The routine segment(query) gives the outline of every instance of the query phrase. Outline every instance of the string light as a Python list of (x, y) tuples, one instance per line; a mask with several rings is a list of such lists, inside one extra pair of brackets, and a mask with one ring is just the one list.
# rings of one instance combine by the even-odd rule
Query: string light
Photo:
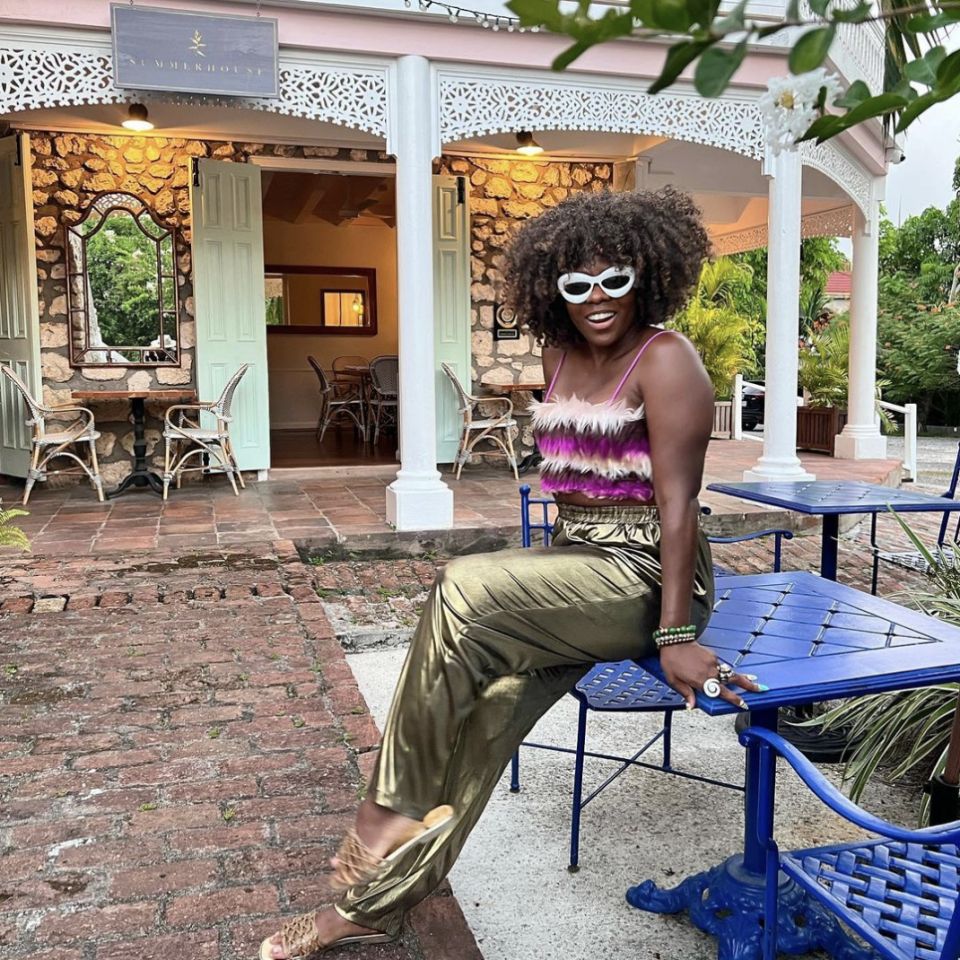
[[(417, 0), (418, 10), (423, 13), (432, 10), (443, 11), (451, 23), (457, 23), (462, 19), (471, 19), (482, 27), (497, 32), (504, 28), (510, 32), (516, 32), (524, 33), (529, 29), (521, 26), (519, 18), (505, 15), (498, 15), (468, 9), (444, 2), (440, 0)], [(409, 9), (413, 6), (413, 0), (404, 0), (404, 6)], [(530, 32), (539, 33), (539, 26), (529, 27)]]

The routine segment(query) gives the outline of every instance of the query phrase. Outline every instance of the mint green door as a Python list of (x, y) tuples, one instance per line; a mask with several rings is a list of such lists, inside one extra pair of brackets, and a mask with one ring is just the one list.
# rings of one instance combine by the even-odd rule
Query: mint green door
[[(39, 356), (39, 326), (29, 139), (27, 135), (0, 138), (0, 363), (8, 365), (27, 385), (35, 397), (42, 398)], [(30, 432), (26, 424), (28, 412), (19, 394), (4, 376), (0, 381), (0, 472), (8, 476), (26, 477), (30, 460)]]
[(200, 160), (198, 169), (200, 185), (192, 188), (193, 264), (196, 323), (196, 377), (201, 401), (215, 400), (232, 374), (245, 362), (251, 365), (236, 393), (230, 434), (241, 470), (266, 470), (270, 467), (268, 384), (263, 257), (261, 173), (256, 165)]
[(471, 371), (470, 326), (471, 312), (470, 285), (469, 212), (465, 177), (435, 176), (434, 181), (434, 238), (436, 425), (437, 463), (452, 463), (456, 456), (463, 419), (459, 411), (459, 401), (454, 388), (440, 365), (445, 362), (454, 370), (467, 391), (471, 392)]

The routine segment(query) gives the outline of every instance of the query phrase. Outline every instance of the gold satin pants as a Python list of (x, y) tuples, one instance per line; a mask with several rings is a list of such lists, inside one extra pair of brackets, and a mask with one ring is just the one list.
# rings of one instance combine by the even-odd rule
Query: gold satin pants
[[(368, 796), (390, 810), (419, 819), (438, 804), (452, 804), (458, 817), (455, 828), (445, 836), (416, 849), (371, 884), (349, 890), (335, 906), (341, 916), (364, 927), (399, 934), (404, 914), (439, 885), (454, 863), (514, 751), (543, 714), (599, 662), (637, 659), (656, 653), (651, 633), (659, 624), (661, 584), (659, 515), (654, 507), (585, 507), (561, 505), (552, 548), (510, 550), (456, 558), (440, 571), (418, 625), (392, 703)], [(713, 605), (713, 576), (709, 545), (701, 531), (691, 620), (702, 632)]]

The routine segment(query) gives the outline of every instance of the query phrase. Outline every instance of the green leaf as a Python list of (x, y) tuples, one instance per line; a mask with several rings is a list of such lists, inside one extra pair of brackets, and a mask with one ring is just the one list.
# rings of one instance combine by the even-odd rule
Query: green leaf
[(869, 88), (865, 82), (860, 79), (851, 84), (843, 96), (835, 101), (836, 106), (844, 108), (852, 108), (857, 106), (871, 96)]
[(846, 126), (852, 126), (867, 120), (900, 110), (909, 105), (907, 99), (892, 92), (888, 92), (869, 98), (845, 114), (842, 118)]
[(713, 24), (712, 33), (723, 36), (729, 33), (742, 31), (746, 29), (745, 18), (746, 8), (750, 0), (740, 0), (740, 2), (724, 17)]
[(788, 21), (793, 22), (799, 21), (800, 17), (799, 10), (799, 0), (789, 0), (787, 7), (785, 19)]
[(646, 24), (656, 29), (662, 29), (679, 33), (686, 33), (692, 27), (694, 20), (686, 0), (653, 0), (652, 7), (652, 21)]
[(814, 121), (803, 136), (799, 138), (798, 142), (814, 140), (819, 143), (830, 139), (845, 129), (842, 116), (826, 115)]
[(895, 133), (904, 132), (916, 119), (933, 106), (949, 98), (948, 94), (939, 92), (936, 90), (932, 90), (927, 93), (921, 95), (904, 109), (899, 118)]
[(955, 86), (960, 76), (960, 51), (955, 51), (944, 58), (937, 70), (936, 87), (945, 91), (955, 92)]
[(565, 50), (552, 61), (551, 68), (555, 71), (563, 71), (568, 67), (593, 46), (591, 43), (577, 42)]
[(745, 39), (731, 49), (726, 49), (716, 45), (704, 53), (697, 64), (694, 80), (695, 86), (701, 96), (712, 98), (721, 95), (729, 84), (733, 76), (742, 63), (747, 51), (747, 41)]
[(830, 0), (810, 0), (809, 5), (814, 14), (818, 17), (823, 17), (826, 13), (828, 7), (830, 3)]
[(918, 91), (913, 87), (908, 79), (903, 79), (895, 86), (889, 92), (904, 99), (909, 103), (914, 101), (919, 95)]
[(834, 9), (831, 13), (831, 21), (838, 23), (862, 23), (873, 14), (872, 4), (866, 0), (858, 0), (858, 2), (854, 7), (847, 9)]
[(791, 50), (789, 58), (789, 66), (791, 73), (797, 75), (817, 69), (823, 64), (827, 56), (836, 33), (836, 25), (813, 29), (802, 35)]
[(936, 81), (938, 71), (946, 56), (946, 50), (941, 46), (931, 48), (921, 59), (908, 61), (904, 66), (903, 72), (909, 80), (925, 84), (927, 86), (933, 86)]
[(934, 33), (959, 21), (960, 21), (960, 9), (946, 9), (934, 14), (919, 14), (910, 18), (905, 25), (905, 30), (913, 34), (925, 34)]
[(683, 41), (675, 44), (669, 48), (663, 68), (660, 75), (649, 88), (649, 93), (656, 94), (674, 83), (683, 70), (713, 44), (719, 41), (713, 40), (711, 41)]
[(560, 0), (511, 0), (505, 5), (512, 13), (520, 19), (522, 25), (526, 27), (536, 26), (545, 27), (553, 32), (562, 32), (564, 17), (560, 10)]

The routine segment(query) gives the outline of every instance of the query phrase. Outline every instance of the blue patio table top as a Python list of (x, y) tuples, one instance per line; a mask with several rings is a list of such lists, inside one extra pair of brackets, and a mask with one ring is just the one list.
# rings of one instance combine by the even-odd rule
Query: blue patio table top
[[(739, 671), (756, 674), (769, 692), (743, 695), (750, 707), (750, 724), (776, 729), (778, 707), (912, 688), (960, 680), (960, 628), (807, 572), (783, 572), (757, 575), (721, 577), (716, 582), (714, 614), (700, 641)], [(630, 890), (626, 898), (636, 907), (670, 914), (688, 908), (696, 925), (719, 937), (718, 960), (760, 960), (764, 852), (757, 840), (757, 818), (774, 804), (775, 782), (762, 781), (757, 746), (747, 750), (744, 853), (683, 882), (673, 890), (660, 891), (650, 880)], [(832, 956), (852, 958), (861, 956), (830, 917), (809, 903), (802, 904), (814, 918), (808, 926), (809, 950), (825, 946)], [(730, 703), (698, 694), (697, 707), (710, 715), (738, 712)], [(784, 909), (797, 910), (804, 895), (785, 880), (779, 895)], [(649, 673), (664, 677), (657, 657), (640, 663)]]
[(960, 502), (906, 488), (895, 488), (855, 481), (832, 480), (822, 481), (717, 483), (708, 485), (707, 489), (754, 502), (785, 508), (806, 514), (823, 516), (823, 534), (821, 552), (821, 576), (836, 580), (839, 523), (839, 516), (847, 514), (872, 514), (892, 509), (897, 512), (943, 512), (960, 510)]

